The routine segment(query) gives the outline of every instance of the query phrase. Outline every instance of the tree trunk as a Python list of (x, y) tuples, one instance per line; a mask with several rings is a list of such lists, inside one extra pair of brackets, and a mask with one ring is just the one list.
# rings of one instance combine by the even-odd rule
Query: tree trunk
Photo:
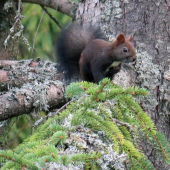
[[(20, 29), (18, 24), (20, 23), (18, 22), (16, 22), (15, 15), (16, 17), (16, 12), (18, 8), (17, 3), (12, 1), (1, 0), (0, 5), (0, 43), (0, 60), (10, 60), (17, 59), (17, 56), (19, 52), (19, 38), (15, 36), (16, 34), (19, 30)], [(13, 30), (9, 30), (12, 28), (13, 26)], [(15, 22), (15, 26), (14, 24)]]
[[(136, 0), (132, 1), (128, 0), (120, 1), (118, 0), (114, 1), (108, 0), (104, 2), (99, 2), (95, 0), (86, 0), (85, 3), (81, 3), (77, 11), (77, 22), (85, 22), (98, 23), (106, 33), (110, 40), (113, 40), (116, 35), (123, 32), (127, 36), (133, 33), (134, 37), (134, 42), (137, 52), (136, 72), (133, 71), (133, 69), (126, 69), (124, 66), (122, 71), (116, 75), (114, 83), (115, 82), (125, 87), (132, 85), (143, 87), (147, 88), (150, 93), (147, 98), (144, 98), (141, 104), (142, 108), (151, 116), (155, 123), (157, 128), (164, 133), (169, 141), (170, 139), (169, 120), (170, 104), (169, 94), (170, 90), (169, 82), (170, 80), (170, 69), (169, 71), (170, 58), (170, 1), (150, 0), (152, 1), (144, 0)], [(170, 169), (170, 167), (160, 162), (154, 155), (154, 153), (151, 148), (146, 146), (142, 149), (147, 155), (157, 169), (162, 169), (166, 170)]]

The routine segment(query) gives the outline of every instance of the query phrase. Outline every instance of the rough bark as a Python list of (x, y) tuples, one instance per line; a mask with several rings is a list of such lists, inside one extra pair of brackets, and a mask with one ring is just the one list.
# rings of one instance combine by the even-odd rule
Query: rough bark
[(62, 73), (58, 72), (57, 68), (57, 64), (49, 61), (44, 62), (42, 61), (35, 62), (31, 60), (12, 61), (8, 60), (0, 60), (0, 68), (3, 70), (0, 70), (0, 91), (7, 91), (9, 88), (14, 87), (20, 87), (25, 83), (30, 83), (36, 80), (40, 82), (44, 82), (48, 80), (54, 80), (52, 81), (58, 80), (63, 81), (64, 78)]
[[(157, 128), (163, 132), (170, 141), (169, 128), (169, 123), (170, 101), (169, 97), (170, 89), (169, 83), (170, 79), (170, 72), (169, 68), (170, 60), (170, 41), (169, 43), (170, 35), (170, 1), (152, 0), (151, 1), (145, 0), (126, 0), (122, 1), (118, 0), (113, 1), (111, 0), (101, 1), (97, 0), (86, 0), (85, 3), (81, 3), (77, 11), (77, 21), (82, 23), (83, 22), (91, 22), (92, 24), (97, 23), (101, 26), (104, 32), (106, 33), (110, 40), (113, 40), (118, 34), (124, 32), (127, 36), (134, 33), (134, 43), (137, 50), (137, 60), (135, 68), (136, 69), (135, 73), (131, 68), (127, 73), (127, 69), (123, 68), (123, 69), (120, 73), (116, 75), (114, 83), (115, 82), (126, 87), (128, 85), (134, 85), (146, 88), (148, 89), (150, 93), (149, 96), (142, 101), (141, 105), (146, 112), (151, 116), (155, 123)], [(147, 146), (142, 149), (148, 156), (154, 165), (158, 169), (162, 169), (166, 170), (170, 169), (170, 167), (159, 161), (155, 156), (154, 152)], [(129, 83), (129, 76), (132, 81), (133, 82)]]
[[(61, 106), (61, 102), (63, 104), (65, 100), (64, 95), (65, 89), (60, 81), (63, 80), (63, 74), (57, 71), (57, 64), (48, 61), (46, 62), (40, 61), (35, 62), (31, 60), (12, 61), (8, 60), (0, 60), (0, 68), (4, 70), (0, 70), (0, 90), (9, 90), (8, 92), (0, 96), (0, 121), (5, 120), (12, 117), (27, 113), (32, 112), (33, 109), (37, 109), (44, 110)], [(36, 103), (39, 105), (35, 106), (35, 104)], [(13, 88), (18, 87), (20, 88)]]
[(59, 108), (66, 102), (64, 97), (65, 89), (64, 84), (59, 81), (48, 81), (45, 83), (39, 83), (35, 82), (31, 84), (26, 84), (21, 88), (14, 88), (7, 93), (0, 96), (0, 121), (4, 120), (24, 114), (28, 114), (34, 110), (38, 112), (44, 110), (44, 111), (48, 111), (52, 109)]
[[(19, 52), (19, 48), (18, 47), (19, 43), (19, 39), (17, 37), (14, 42), (12, 39), (12, 37), (18, 30), (18, 24), (17, 22), (13, 33), (10, 37), (10, 30), (13, 26), (16, 20), (15, 18), (16, 14), (17, 7), (17, 3), (12, 1), (9, 2), (5, 0), (1, 0), (0, 5), (0, 41), (0, 59), (2, 60), (17, 59), (17, 56)], [(6, 43), (5, 45), (5, 41), (6, 39)]]

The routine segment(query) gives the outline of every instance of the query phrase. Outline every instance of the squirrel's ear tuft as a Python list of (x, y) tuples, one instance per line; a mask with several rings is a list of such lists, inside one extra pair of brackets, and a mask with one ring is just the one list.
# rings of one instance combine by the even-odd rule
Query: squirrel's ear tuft
[(133, 39), (133, 35), (130, 35), (128, 39), (126, 40), (132, 41)]
[(117, 45), (119, 45), (125, 42), (125, 38), (124, 34), (120, 34), (117, 38)]

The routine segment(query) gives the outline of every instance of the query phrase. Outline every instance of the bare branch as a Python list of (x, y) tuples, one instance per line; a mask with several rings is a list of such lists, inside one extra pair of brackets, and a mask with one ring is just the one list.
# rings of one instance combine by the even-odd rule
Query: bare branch
[(45, 83), (37, 83), (35, 80), (34, 84), (25, 84), (21, 89), (17, 88), (15, 88), (11, 90), (7, 93), (0, 96), (0, 121), (24, 114), (27, 114), (33, 111), (33, 110), (38, 112), (42, 110), (48, 111), (49, 110), (57, 108), (60, 108), (66, 101), (64, 97), (65, 88), (63, 84), (59, 81), (49, 81)]
[(22, 0), (22, 2), (25, 2), (37, 4), (44, 6), (49, 7), (53, 9), (57, 10), (73, 18), (74, 18), (76, 14), (75, 12), (77, 8), (77, 5), (74, 3), (68, 0), (53, 0), (48, 2), (47, 0)]
[(58, 21), (54, 18), (50, 12), (48, 12), (48, 11), (44, 6), (40, 5), (42, 8), (48, 15), (58, 26), (61, 30), (62, 28), (62, 27)]
[(55, 115), (59, 115), (59, 113), (63, 111), (73, 100), (72, 100), (68, 102), (55, 112), (55, 113), (47, 115), (47, 117), (53, 117)]
[(129, 123), (123, 122), (117, 119), (112, 118), (112, 119), (114, 122), (119, 124), (123, 126), (126, 126), (129, 131), (131, 131), (133, 129), (131, 125)]
[(32, 49), (32, 53), (31, 56), (32, 56), (35, 49), (34, 47), (35, 43), (35, 42), (39, 28), (42, 21), (43, 17), (45, 13), (45, 11), (43, 11), (43, 13), (39, 22), (35, 35)]

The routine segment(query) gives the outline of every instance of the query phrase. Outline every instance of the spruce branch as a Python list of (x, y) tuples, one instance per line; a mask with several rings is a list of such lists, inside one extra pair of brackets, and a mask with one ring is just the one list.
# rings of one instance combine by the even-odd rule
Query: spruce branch
[(16, 163), (20, 165), (20, 167), (25, 167), (29, 169), (38, 170), (38, 168), (33, 164), (29, 161), (25, 159), (21, 156), (17, 154), (15, 154), (15, 153), (11, 151), (6, 151), (8, 152), (4, 151), (0, 151), (0, 158), (2, 158), (2, 157), (6, 159), (7, 160), (9, 160), (13, 162), (14, 163)]
[(132, 107), (129, 103), (129, 99), (128, 101), (125, 99), (124, 99), (127, 104), (134, 112), (141, 120), (145, 126), (143, 127), (148, 129), (147, 130), (151, 132), (151, 134), (152, 134), (159, 145), (159, 146), (161, 149), (164, 156), (166, 160), (169, 160), (165, 151), (162, 145), (161, 144), (161, 143), (158, 139), (156, 135), (155, 128), (157, 128), (153, 125), (152, 127), (147, 124), (149, 122), (146, 122), (146, 118), (144, 121), (144, 118), (139, 114), (140, 113), (136, 111), (134, 107)]

